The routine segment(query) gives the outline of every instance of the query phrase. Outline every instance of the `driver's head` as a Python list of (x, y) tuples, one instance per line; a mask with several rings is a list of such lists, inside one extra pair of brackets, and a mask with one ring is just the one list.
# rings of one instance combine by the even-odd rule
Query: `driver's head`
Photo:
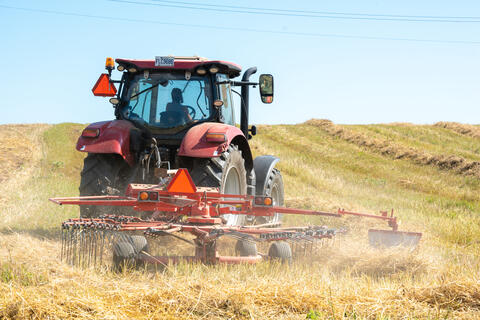
[(173, 88), (171, 92), (172, 100), (173, 103), (183, 103), (183, 98), (181, 89), (177, 88)]

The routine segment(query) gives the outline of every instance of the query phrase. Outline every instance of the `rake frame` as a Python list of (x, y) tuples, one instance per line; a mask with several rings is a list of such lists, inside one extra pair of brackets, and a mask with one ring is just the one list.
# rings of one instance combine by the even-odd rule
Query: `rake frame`
[[(194, 235), (195, 256), (152, 256), (144, 252), (139, 252), (137, 256), (138, 261), (165, 265), (183, 260), (207, 263), (256, 263), (264, 259), (266, 255), (248, 256), (220, 256), (217, 251), (216, 242), (221, 236), (230, 236), (249, 241), (266, 242), (304, 239), (308, 240), (331, 239), (338, 233), (342, 233), (346, 230), (329, 229), (324, 226), (278, 227), (274, 225), (252, 226), (226, 226), (221, 216), (225, 214), (242, 214), (257, 217), (272, 216), (276, 213), (332, 217), (354, 216), (387, 222), (391, 230), (384, 230), (385, 234), (408, 235), (419, 240), (422, 233), (398, 232), (398, 224), (393, 212), (381, 211), (380, 215), (347, 211), (339, 208), (337, 212), (328, 212), (271, 206), (271, 198), (262, 196), (222, 194), (215, 188), (202, 188), (194, 185), (186, 169), (179, 169), (167, 187), (158, 185), (130, 184), (125, 196), (98, 196), (51, 198), (50, 201), (60, 205), (89, 205), (130, 207), (139, 212), (153, 212), (147, 219), (131, 216), (106, 215), (99, 218), (86, 219), (82, 218), (70, 219), (62, 223), (63, 230), (81, 230), (86, 233), (101, 230), (107, 231), (128, 232), (139, 231), (150, 237), (169, 235), (181, 238), (176, 233), (189, 233)], [(179, 189), (177, 183), (183, 175), (187, 182), (186, 192), (171, 191)]]

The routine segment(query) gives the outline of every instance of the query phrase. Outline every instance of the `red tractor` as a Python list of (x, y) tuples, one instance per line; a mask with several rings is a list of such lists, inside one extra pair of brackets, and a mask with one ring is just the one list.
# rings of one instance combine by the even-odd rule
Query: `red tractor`
[[(273, 75), (261, 74), (258, 82), (251, 82), (249, 77), (258, 71), (255, 66), (243, 72), (242, 81), (231, 80), (241, 75), (241, 67), (233, 63), (196, 57), (178, 57), (168, 56), (147, 60), (107, 59), (106, 66), (108, 73), (102, 74), (92, 90), (96, 96), (110, 96), (115, 110), (115, 120), (92, 123), (83, 131), (77, 143), (77, 150), (88, 153), (81, 173), (80, 196), (87, 196), (124, 194), (129, 183), (142, 183), (161, 184), (169, 170), (187, 168), (197, 186), (216, 187), (223, 194), (243, 194), (271, 196), (275, 206), (282, 206), (284, 201), (284, 188), (281, 174), (274, 166), (280, 160), (273, 156), (260, 156), (254, 159), (248, 141), (256, 132), (256, 126), (249, 127), (249, 87), (258, 85), (262, 102), (273, 103)], [(222, 216), (226, 225), (265, 224), (279, 223), (280, 216), (252, 218), (240, 215), (231, 214)], [(96, 217), (119, 208), (83, 205), (81, 209), (81, 217)], [(240, 128), (236, 127), (232, 92), (240, 95), (241, 109)], [(121, 80), (111, 80), (111, 74), (116, 65), (122, 75)], [(241, 86), (241, 94), (231, 88)], [(118, 93), (115, 84), (119, 85)]]

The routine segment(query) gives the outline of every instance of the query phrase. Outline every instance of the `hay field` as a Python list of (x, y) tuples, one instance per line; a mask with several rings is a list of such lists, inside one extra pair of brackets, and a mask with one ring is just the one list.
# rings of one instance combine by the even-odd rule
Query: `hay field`
[(59, 225), (64, 219), (78, 215), (78, 208), (58, 207), (48, 202), (48, 196), (76, 195), (83, 155), (74, 150), (75, 140), (84, 126), (76, 124), (0, 126), (0, 192), (0, 319), (63, 319), (70, 318), (103, 319), (225, 319), (480, 319), (480, 178), (477, 171), (480, 158), (480, 140), (476, 133), (479, 127), (448, 123), (429, 125), (394, 124), (359, 126), (344, 126), (321, 120), (313, 120), (299, 125), (259, 126), (259, 134), (251, 141), (255, 155), (275, 154), (283, 160), (278, 164), (284, 176), (287, 206), (335, 211), (338, 207), (371, 212), (394, 208), (401, 220), (400, 229), (424, 232), (419, 249), (413, 252), (402, 250), (376, 251), (366, 245), (367, 227), (380, 225), (349, 218), (341, 221), (303, 217), (286, 217), (286, 223), (309, 223), (348, 226), (350, 232), (322, 250), (318, 256), (298, 261), (289, 266), (265, 263), (254, 266), (211, 266), (183, 264), (157, 273), (138, 271), (118, 275), (107, 270), (73, 268), (59, 261)]

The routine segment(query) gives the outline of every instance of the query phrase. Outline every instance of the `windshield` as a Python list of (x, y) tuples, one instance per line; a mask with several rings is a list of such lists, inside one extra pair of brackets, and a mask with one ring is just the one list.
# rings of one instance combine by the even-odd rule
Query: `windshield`
[(130, 82), (127, 94), (129, 102), (122, 110), (123, 116), (128, 119), (144, 122), (148, 125), (161, 128), (171, 128), (188, 125), (188, 124), (210, 118), (211, 114), (210, 91), (210, 83), (205, 77), (193, 76), (187, 81), (183, 74), (158, 73), (160, 74), (151, 74), (147, 79), (142, 75), (138, 75)]

